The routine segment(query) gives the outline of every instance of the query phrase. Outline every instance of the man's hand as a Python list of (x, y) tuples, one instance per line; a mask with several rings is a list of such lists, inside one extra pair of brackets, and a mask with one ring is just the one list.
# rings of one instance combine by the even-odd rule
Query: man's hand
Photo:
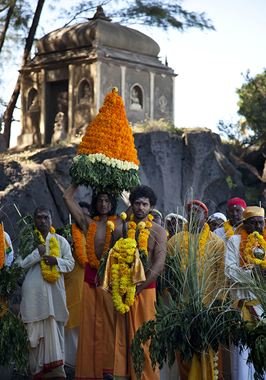
[(52, 256), (45, 255), (44, 257), (43, 255), (43, 259), (46, 265), (57, 265), (57, 261), (56, 257)]
[(37, 246), (40, 256), (41, 256), (45, 255), (46, 251), (46, 249), (45, 245), (41, 244), (39, 244), (38, 247)]

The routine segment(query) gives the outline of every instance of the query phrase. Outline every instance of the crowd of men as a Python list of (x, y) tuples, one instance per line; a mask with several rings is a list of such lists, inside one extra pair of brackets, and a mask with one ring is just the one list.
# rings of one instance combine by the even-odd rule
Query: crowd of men
[[(175, 255), (175, 250), (181, 245), (183, 233), (193, 222), (196, 226), (192, 233), (194, 235), (200, 234), (208, 223), (209, 228), (207, 238), (209, 243), (214, 245), (217, 265), (216, 269), (210, 268), (209, 279), (209, 287), (206, 297), (215, 297), (225, 277), (234, 284), (231, 294), (233, 300), (240, 302), (252, 300), (254, 296), (249, 292), (244, 293), (239, 287), (241, 264), (240, 250), (241, 240), (238, 230), (241, 225), (248, 235), (256, 231), (262, 235), (265, 227), (264, 209), (257, 206), (247, 206), (244, 200), (240, 198), (228, 199), (226, 216), (219, 211), (209, 217), (207, 206), (199, 200), (192, 200), (185, 205), (186, 215), (171, 213), (164, 218), (161, 212), (155, 209), (157, 199), (152, 189), (147, 186), (139, 186), (130, 193), (130, 207), (126, 210), (127, 218), (124, 222), (116, 213), (116, 199), (108, 193), (94, 195), (90, 204), (76, 201), (77, 187), (72, 185), (64, 192), (64, 199), (75, 223), (76, 239), (71, 247), (67, 240), (56, 233), (52, 226), (52, 214), (48, 207), (38, 207), (34, 213), (35, 228), (40, 234), (38, 245), (26, 258), (16, 260), (27, 271), (22, 287), (22, 298), (20, 308), (21, 316), (28, 334), (29, 348), (29, 367), (33, 379), (66, 379), (65, 366), (75, 369), (75, 380), (116, 379), (136, 379), (130, 352), (130, 345), (138, 328), (145, 322), (155, 318), (156, 290), (156, 279), (163, 273), (166, 255)], [(114, 308), (111, 294), (103, 289), (98, 274), (99, 262), (101, 258), (124, 234), (131, 220), (137, 224), (147, 221), (151, 213), (153, 217), (148, 233), (148, 261), (145, 271), (145, 280), (137, 285), (135, 301), (127, 314), (119, 314)], [(247, 363), (247, 352), (239, 351), (238, 347), (232, 347), (230, 357), (230, 379), (235, 380), (250, 379), (254, 371), (251, 363)], [(148, 347), (144, 346), (145, 362), (142, 380), (159, 380), (160, 372), (158, 368), (152, 368)], [(178, 377), (182, 380), (189, 379), (189, 366), (180, 359), (178, 363), (179, 371)], [(6, 265), (12, 265), (13, 252), (6, 255)], [(252, 306), (258, 318), (262, 312), (259, 305)], [(110, 220), (115, 225), (109, 237)], [(82, 263), (82, 256), (91, 258)], [(51, 277), (46, 277), (47, 271), (52, 273)], [(10, 238), (6, 235), (11, 247)]]

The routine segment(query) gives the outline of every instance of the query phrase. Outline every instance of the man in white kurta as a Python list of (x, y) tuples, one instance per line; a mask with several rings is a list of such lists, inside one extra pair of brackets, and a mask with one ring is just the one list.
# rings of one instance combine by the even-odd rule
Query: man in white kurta
[[(68, 313), (66, 305), (66, 299), (63, 273), (72, 271), (74, 266), (74, 260), (72, 256), (69, 243), (62, 237), (54, 233), (50, 233), (51, 221), (51, 216), (50, 211), (44, 208), (39, 208), (35, 210), (34, 218), (35, 226), (41, 233), (45, 241), (45, 245), (40, 245), (21, 262), (21, 266), (27, 270), (26, 276), (22, 286), (22, 300), (20, 308), (22, 318), (28, 333), (30, 357), (30, 369), (34, 379), (40, 378), (59, 379), (65, 379), (64, 364), (64, 327), (68, 318)], [(42, 276), (40, 264), (41, 260), (50, 265), (56, 265), (61, 275), (54, 283), (47, 282)], [(49, 255), (49, 241), (53, 235), (59, 241), (59, 257), (53, 257)]]
[[(225, 274), (230, 280), (231, 285), (230, 292), (231, 297), (234, 301), (238, 301), (239, 308), (241, 309), (241, 305), (246, 301), (250, 301), (255, 300), (254, 295), (247, 289), (241, 286), (242, 277), (241, 273), (245, 270), (245, 274), (251, 274), (251, 268), (249, 269), (241, 265), (240, 249), (241, 235), (239, 234), (231, 236), (227, 242), (227, 247), (225, 259)], [(244, 349), (240, 352), (239, 348), (231, 345), (231, 380), (254, 380), (254, 368), (252, 363), (247, 363), (247, 359), (249, 353), (248, 349)], [(262, 234), (264, 227), (264, 209), (255, 206), (251, 206), (246, 208), (243, 214), (243, 224), (241, 228), (245, 229), (248, 234), (256, 231)], [(259, 318), (262, 313), (261, 305), (252, 305), (252, 307)]]

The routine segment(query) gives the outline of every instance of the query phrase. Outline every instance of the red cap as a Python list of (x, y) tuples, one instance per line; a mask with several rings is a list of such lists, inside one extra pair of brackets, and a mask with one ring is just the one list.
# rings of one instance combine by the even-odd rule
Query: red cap
[(241, 206), (244, 210), (247, 206), (246, 203), (243, 199), (236, 197), (232, 198), (227, 201), (227, 207), (229, 208), (231, 206), (237, 206), (235, 205)]
[(202, 202), (198, 200), (193, 200), (187, 204), (187, 209), (190, 209), (192, 205), (196, 205), (202, 208), (204, 211), (207, 217), (208, 215), (208, 209), (206, 205)]

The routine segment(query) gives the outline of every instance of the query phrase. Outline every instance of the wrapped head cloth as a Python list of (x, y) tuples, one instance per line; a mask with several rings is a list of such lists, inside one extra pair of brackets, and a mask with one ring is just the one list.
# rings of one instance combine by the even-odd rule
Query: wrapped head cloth
[(265, 217), (265, 213), (264, 208), (256, 206), (247, 206), (243, 213), (243, 219), (246, 220), (253, 217)]
[(229, 199), (227, 202), (227, 206), (228, 208), (232, 206), (239, 206), (243, 208), (244, 210), (247, 207), (246, 202), (241, 198), (236, 197)]

